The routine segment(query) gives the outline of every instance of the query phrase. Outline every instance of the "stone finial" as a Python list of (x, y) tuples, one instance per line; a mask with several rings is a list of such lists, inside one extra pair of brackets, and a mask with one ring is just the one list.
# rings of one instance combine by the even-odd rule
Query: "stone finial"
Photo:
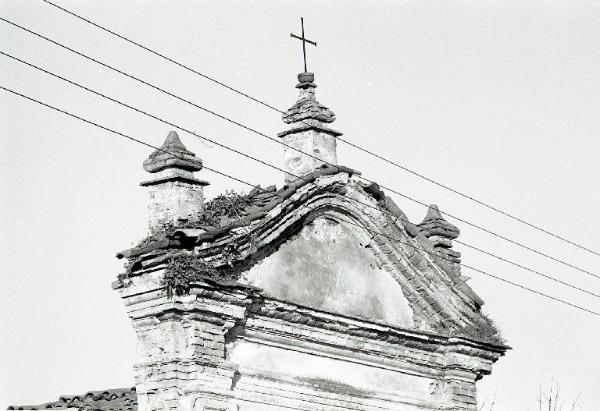
[(169, 168), (186, 170), (192, 172), (202, 170), (202, 159), (196, 158), (195, 154), (188, 150), (181, 141), (176, 131), (170, 131), (160, 149), (153, 152), (143, 163), (144, 170), (150, 173), (155, 173)]
[(313, 83), (314, 81), (314, 73), (310, 72), (302, 72), (304, 73), (299, 73), (298, 76), (299, 84), (295, 87), (300, 88), (311, 86), (311, 87), (315, 87), (317, 86)]
[(452, 247), (452, 240), (457, 239), (460, 233), (458, 228), (444, 219), (437, 205), (433, 204), (429, 206), (427, 214), (424, 220), (418, 226), (421, 231), (433, 244), (435, 249), (439, 251), (442, 255), (450, 260), (458, 266), (460, 263), (460, 253), (451, 249)]
[(203, 187), (210, 183), (195, 178), (194, 173), (203, 169), (202, 160), (184, 146), (176, 132), (171, 130), (161, 147), (153, 152), (144, 162), (143, 166), (146, 171), (152, 174), (156, 178), (139, 184), (147, 188), (149, 197), (148, 207), (149, 211), (149, 227), (152, 232), (170, 223), (175, 224), (184, 221), (189, 221), (199, 218), (204, 209), (203, 200)]
[[(299, 82), (296, 86), (299, 90), (299, 97), (295, 104), (282, 115), (283, 122), (292, 126), (291, 128), (278, 134), (290, 148), (285, 146), (284, 153), (284, 167), (286, 171), (285, 181), (290, 182), (303, 175), (311, 172), (324, 164), (337, 164), (336, 143), (336, 137), (343, 134), (330, 128), (326, 125), (335, 121), (335, 114), (328, 108), (317, 101), (315, 95), (316, 84), (314, 82), (314, 74), (306, 72), (298, 75)], [(297, 150), (310, 154), (314, 157), (302, 153)]]
[(298, 78), (299, 82), (296, 86), (300, 91), (297, 102), (281, 116), (286, 124), (292, 124), (304, 120), (315, 120), (324, 123), (332, 123), (335, 119), (335, 114), (328, 108), (317, 101), (315, 95), (316, 84), (314, 84), (314, 73), (299, 73)]
[(438, 236), (448, 240), (452, 240), (458, 237), (460, 233), (459, 229), (444, 219), (437, 205), (433, 204), (429, 206), (427, 214), (423, 222), (418, 225), (426, 237)]

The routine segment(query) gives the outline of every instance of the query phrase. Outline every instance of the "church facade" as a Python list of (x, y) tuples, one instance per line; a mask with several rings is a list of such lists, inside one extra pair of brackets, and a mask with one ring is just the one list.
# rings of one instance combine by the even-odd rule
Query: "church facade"
[(137, 338), (138, 356), (135, 365), (135, 389), (101, 392), (43, 405), (52, 408), (210, 411), (341, 410), (477, 410), (476, 384), (508, 349), (492, 321), (480, 311), (483, 303), (461, 274), (460, 255), (452, 246), (460, 231), (445, 219), (434, 204), (420, 224), (411, 223), (398, 205), (375, 184), (365, 182), (358, 171), (337, 164), (336, 138), (342, 134), (331, 127), (336, 115), (316, 100), (314, 74), (302, 72), (298, 77), (299, 100), (282, 116), (288, 128), (278, 135), (284, 144), (284, 186), (256, 187), (246, 195), (227, 193), (205, 202), (203, 191), (208, 183), (195, 177), (202, 170), (203, 162), (185, 147), (176, 132), (170, 132), (163, 146), (143, 163), (151, 178), (142, 184), (149, 197), (149, 236), (136, 247), (119, 253), (127, 268), (112, 285), (122, 299)]

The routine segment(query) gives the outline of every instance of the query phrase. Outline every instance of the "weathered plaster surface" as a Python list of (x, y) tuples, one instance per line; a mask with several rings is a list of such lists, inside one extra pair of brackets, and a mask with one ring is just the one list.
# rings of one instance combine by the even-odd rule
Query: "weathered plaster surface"
[(360, 239), (356, 228), (329, 219), (321, 218), (316, 220), (302, 230), (297, 236), (281, 246), (278, 252), (262, 261), (244, 274), (241, 281), (262, 288), (267, 293), (275, 297), (303, 304), (312, 307), (347, 315), (384, 321), (397, 326), (413, 327), (413, 314), (399, 284), (388, 273), (378, 266), (368, 245), (368, 238)]
[(336, 391), (341, 394), (361, 396), (361, 397), (394, 396), (402, 397), (406, 400), (410, 398), (426, 398), (430, 395), (429, 389), (432, 379), (412, 375), (371, 365), (362, 364), (343, 357), (338, 357), (319, 351), (301, 351), (296, 347), (274, 346), (262, 344), (259, 342), (240, 340), (230, 346), (229, 360), (239, 365), (240, 378), (239, 382), (243, 382), (244, 378), (251, 375), (255, 378), (278, 380), (284, 380), (289, 379), (295, 383), (313, 388)]
[(202, 185), (180, 181), (167, 181), (160, 184), (147, 186), (149, 201), (148, 200), (149, 224), (150, 228), (157, 227), (169, 223), (175, 223), (179, 220), (197, 218), (202, 211), (204, 202)]
[[(300, 131), (287, 135), (283, 137), (285, 144), (295, 148), (284, 147), (284, 169), (288, 172), (285, 177), (286, 182), (292, 181), (316, 169), (324, 164), (337, 164), (336, 145), (336, 141), (335, 137), (325, 132), (308, 129), (310, 130)], [(311, 154), (312, 157), (308, 155), (303, 153)]]

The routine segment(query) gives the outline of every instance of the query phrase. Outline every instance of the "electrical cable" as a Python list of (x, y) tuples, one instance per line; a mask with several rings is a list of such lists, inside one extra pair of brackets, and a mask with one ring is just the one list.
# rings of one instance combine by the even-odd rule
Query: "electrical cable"
[[(398, 168), (428, 182), (478, 204), (511, 219), (568, 244), (593, 254), (600, 257), (600, 252), (591, 249), (525, 220), (476, 198), (426, 176), (396, 162), (347, 140), (337, 135), (335, 138), (350, 146)], [(70, 15), (142, 49), (169, 62), (206, 79), (265, 107), (285, 115), (285, 111), (277, 108), (265, 102), (201, 72), (175, 60), (167, 56), (96, 23), (50, 1), (46, 0), (41, 0), (46, 3)]]

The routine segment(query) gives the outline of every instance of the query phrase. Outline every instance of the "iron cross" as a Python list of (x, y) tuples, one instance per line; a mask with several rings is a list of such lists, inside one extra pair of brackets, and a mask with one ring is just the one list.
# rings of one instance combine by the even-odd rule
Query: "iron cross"
[(301, 26), (302, 32), (301, 36), (298, 36), (292, 33), (290, 33), (291, 37), (298, 39), (302, 41), (302, 45), (304, 62), (304, 72), (307, 72), (306, 55), (306, 43), (313, 44), (311, 45), (317, 46), (317, 43), (313, 41), (309, 40), (305, 38), (304, 29), (303, 19), (301, 16)]

